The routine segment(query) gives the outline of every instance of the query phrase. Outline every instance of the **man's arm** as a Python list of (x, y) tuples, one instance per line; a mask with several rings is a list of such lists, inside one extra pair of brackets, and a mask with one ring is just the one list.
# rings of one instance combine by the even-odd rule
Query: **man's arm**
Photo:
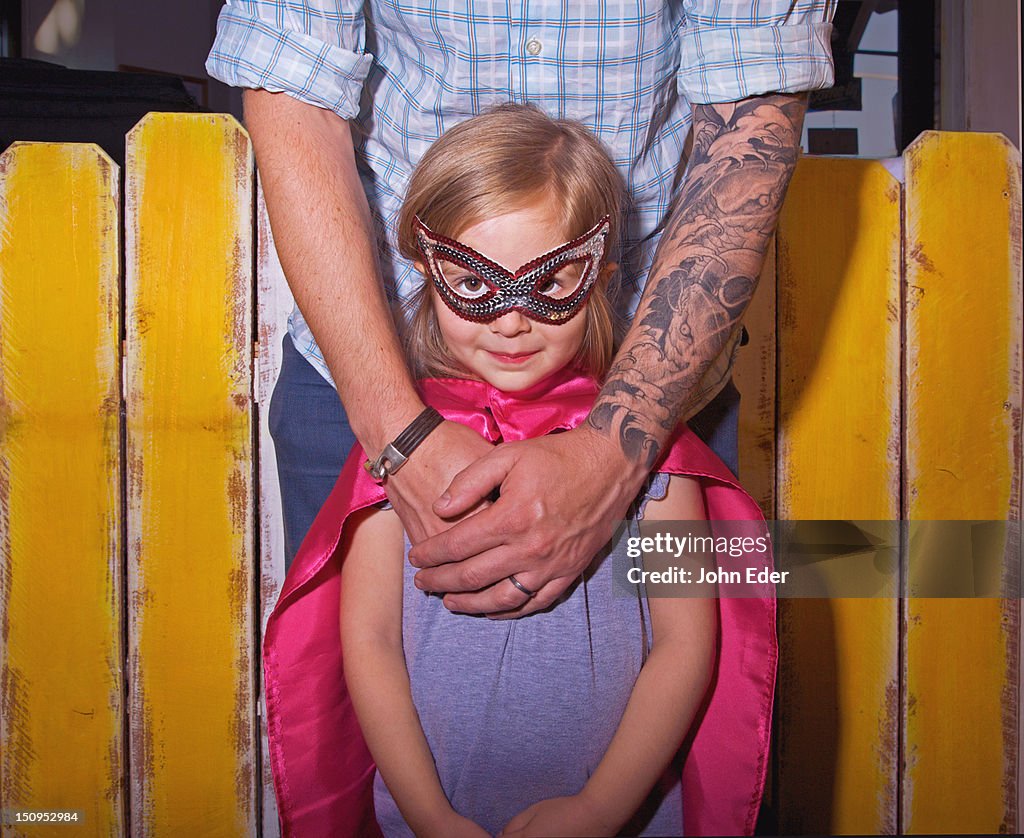
[[(410, 557), (423, 568), (416, 582), (427, 590), (450, 591), (444, 602), (454, 610), (517, 616), (550, 606), (606, 542), (695, 396), (694, 387), (736, 328), (753, 292), (799, 152), (805, 96), (773, 93), (732, 103), (694, 106), (694, 141), (681, 195), (666, 225), (637, 314), (587, 421), (582, 427), (554, 437), (502, 445), (457, 475), (436, 510), (445, 515), (459, 513), (500, 485), (502, 495), (492, 507), (415, 546)], [(538, 595), (529, 600), (505, 579), (510, 573)]]
[[(253, 142), (279, 259), (298, 305), (317, 340), (356, 435), (365, 450), (374, 456), (423, 410), (404, 360), (379, 275), (376, 239), (365, 193), (358, 175), (349, 124), (331, 111), (296, 100), (287, 94), (248, 89), (244, 95), (246, 125)], [(413, 538), (441, 530), (446, 524), (432, 514), (431, 504), (453, 473), (490, 448), (478, 435), (460, 425), (445, 422), (423, 443), (398, 476), (389, 479), (389, 494)]]
[[(246, 126), (251, 134), (280, 261), (298, 305), (313, 332), (347, 410), (354, 431), (368, 451), (377, 452), (423, 409), (403, 359), (379, 275), (375, 238), (368, 204), (358, 175), (349, 124), (332, 112), (298, 101), (285, 94), (246, 89), (244, 96)], [(355, 373), (374, 369), (374, 375)]]
[(697, 105), (694, 109), (694, 143), (681, 198), (665, 229), (638, 311), (588, 420), (589, 426), (616, 441), (627, 458), (652, 467), (669, 436), (697, 398), (696, 386), (737, 326), (751, 299), (798, 155), (806, 97), (778, 93), (724, 105)]

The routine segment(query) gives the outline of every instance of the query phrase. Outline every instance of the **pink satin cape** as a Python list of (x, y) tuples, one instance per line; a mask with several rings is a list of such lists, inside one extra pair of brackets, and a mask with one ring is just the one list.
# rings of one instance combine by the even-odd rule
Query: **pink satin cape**
[[(270, 762), (285, 836), (366, 836), (379, 834), (372, 808), (373, 761), (364, 743), (344, 681), (339, 622), (340, 571), (342, 559), (337, 548), (348, 515), (386, 499), (383, 489), (372, 482), (361, 466), (366, 456), (357, 446), (298, 552), (265, 631), (263, 656)], [(764, 786), (777, 655), (774, 595), (769, 585), (758, 598), (719, 598), (719, 648), (715, 673), (702, 712), (691, 731), (683, 770), (684, 824), (686, 835), (752, 835)], [(421, 381), (422, 397), (448, 419), (468, 425), (490, 441), (514, 441), (580, 425), (593, 403), (598, 387), (591, 378), (563, 375), (516, 394), (505, 394), (482, 382), (448, 379)], [(739, 486), (729, 470), (691, 431), (681, 430), (655, 470), (701, 478), (709, 519), (763, 521), (758, 505)], [(720, 567), (742, 568), (748, 559), (719, 556)]]

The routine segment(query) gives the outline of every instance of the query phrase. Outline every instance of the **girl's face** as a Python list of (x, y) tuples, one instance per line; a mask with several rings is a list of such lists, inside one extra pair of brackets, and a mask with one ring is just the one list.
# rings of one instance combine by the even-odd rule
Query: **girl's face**
[[(469, 372), (502, 391), (513, 392), (524, 390), (566, 366), (575, 358), (583, 339), (586, 327), (585, 309), (568, 321), (557, 325), (537, 323), (514, 309), (489, 323), (472, 322), (455, 315), (434, 292), (431, 296), (438, 325), (451, 357)], [(512, 271), (565, 242), (570, 236), (545, 202), (480, 222), (460, 232), (455, 238)], [(450, 284), (466, 283), (465, 292), (473, 293), (480, 282), (478, 278), (446, 262), (442, 267)], [(564, 282), (571, 286), (577, 282), (580, 266), (576, 264), (565, 267)], [(557, 274), (553, 281), (557, 283), (562, 275)], [(423, 274), (423, 265), (416, 266)]]

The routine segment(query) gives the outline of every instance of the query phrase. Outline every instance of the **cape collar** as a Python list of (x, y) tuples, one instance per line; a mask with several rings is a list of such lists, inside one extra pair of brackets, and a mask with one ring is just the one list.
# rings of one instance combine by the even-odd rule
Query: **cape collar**
[(445, 417), (470, 426), (491, 441), (518, 441), (576, 427), (585, 419), (599, 390), (597, 379), (572, 369), (565, 369), (555, 373), (527, 389), (514, 393), (504, 392), (482, 381), (462, 379), (430, 379), (419, 382), (424, 401), (436, 407)]

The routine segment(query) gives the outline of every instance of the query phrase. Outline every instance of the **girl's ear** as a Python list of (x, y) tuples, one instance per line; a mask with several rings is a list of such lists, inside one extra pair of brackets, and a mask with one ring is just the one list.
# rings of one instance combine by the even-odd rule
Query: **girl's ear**
[(607, 262), (601, 269), (599, 280), (601, 282), (607, 282), (615, 273), (618, 269), (618, 263), (612, 262)]
[(427, 272), (424, 263), (421, 261), (414, 261), (413, 265), (416, 271), (422, 276), (427, 277)]

